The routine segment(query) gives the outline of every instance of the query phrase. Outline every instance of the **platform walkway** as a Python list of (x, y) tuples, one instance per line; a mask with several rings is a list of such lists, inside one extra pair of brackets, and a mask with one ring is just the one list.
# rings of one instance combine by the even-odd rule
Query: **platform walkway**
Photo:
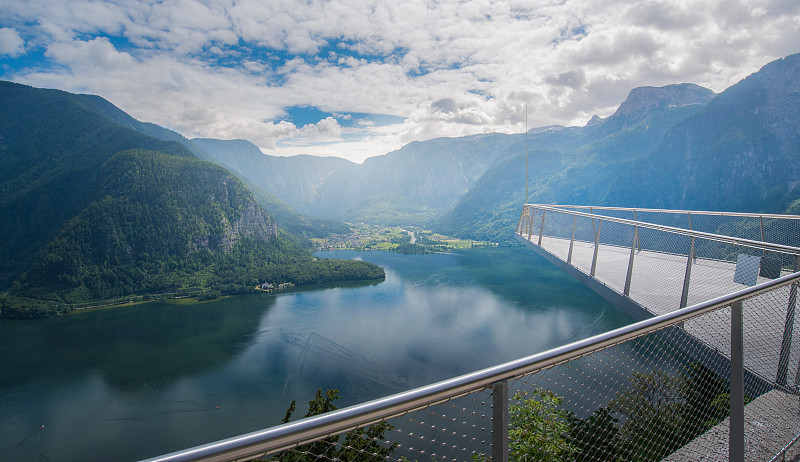
[[(652, 315), (657, 316), (680, 308), (683, 279), (687, 256), (642, 250), (635, 252), (635, 270), (632, 275), (629, 298)], [(774, 380), (778, 371), (778, 362), (770, 359), (779, 358), (786, 318), (786, 308), (773, 310), (744, 309), (744, 326), (760, 326), (744, 330), (744, 349), (751, 354), (745, 357), (745, 366), (760, 375)], [(687, 305), (694, 305), (748, 287), (734, 281), (736, 263), (697, 258), (692, 264)], [(630, 255), (630, 248), (601, 244), (598, 249), (598, 258), (593, 278), (619, 294), (623, 293)], [(683, 325), (686, 331), (724, 354), (730, 357), (730, 341), (727, 335), (718, 335), (708, 329), (707, 323), (713, 320), (705, 318), (702, 323), (688, 322)], [(589, 276), (594, 253), (594, 243), (574, 241), (572, 263), (575, 268)], [(569, 249), (569, 239), (544, 237), (540, 249), (566, 262)], [(800, 363), (800, 349), (796, 348), (791, 352), (789, 373), (796, 374)], [(715, 312), (713, 322), (726, 326), (730, 325), (729, 311)], [(800, 319), (794, 319), (794, 329), (800, 328)], [(757, 280), (760, 284), (770, 279), (758, 276)], [(533, 239), (538, 243), (538, 236), (534, 234)], [(769, 319), (764, 318), (766, 314), (771, 315)], [(782, 271), (783, 276), (789, 271)]]

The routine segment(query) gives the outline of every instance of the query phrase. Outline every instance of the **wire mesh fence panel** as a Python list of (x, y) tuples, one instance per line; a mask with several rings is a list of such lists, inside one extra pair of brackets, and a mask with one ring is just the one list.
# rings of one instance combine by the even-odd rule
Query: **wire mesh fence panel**
[(642, 244), (642, 250), (637, 249), (632, 267), (631, 277), (630, 298), (638, 303), (654, 314), (662, 314), (680, 308), (684, 283), (691, 245), (691, 239), (682, 235), (660, 232), (653, 230), (640, 230), (640, 240)]
[(790, 219), (768, 218), (763, 218), (764, 238), (765, 241), (789, 246), (800, 247), (800, 219)]
[(595, 238), (599, 221), (594, 219), (581, 216), (574, 216), (573, 221), (574, 233), (571, 233), (571, 238), (567, 248), (568, 254), (567, 261), (572, 265), (588, 274), (591, 268), (595, 243)]
[(630, 220), (635, 220), (634, 211), (629, 209), (620, 209), (600, 207), (586, 207), (588, 208), (574, 209), (581, 212), (588, 213), (595, 215), (619, 218)]
[(646, 222), (661, 225), (752, 240), (792, 246), (800, 246), (800, 218), (794, 215), (787, 215), (778, 217), (770, 215), (715, 212), (657, 209), (637, 209), (612, 207), (564, 206), (564, 209)]
[(631, 250), (634, 244), (633, 239), (636, 230), (634, 226), (610, 221), (601, 221), (602, 225), (599, 230), (599, 245), (595, 265), (595, 274), (598, 274), (598, 278), (602, 277), (603, 282), (620, 293), (624, 291), (630, 260)]
[[(548, 212), (546, 216), (544, 229), (542, 231), (542, 241), (541, 246), (549, 252), (561, 259), (566, 261), (569, 257), (569, 249), (573, 237), (572, 232), (576, 225), (576, 217), (568, 214), (556, 212)], [(533, 239), (537, 239), (536, 234)]]
[(562, 212), (546, 211), (545, 225), (542, 231), (543, 236), (568, 240), (571, 238), (574, 221), (574, 215), (567, 214)]
[(659, 211), (637, 211), (637, 220), (660, 225), (684, 229), (690, 229), (690, 225), (691, 215), (684, 212), (676, 213), (666, 213)]
[(387, 441), (397, 441), (397, 446), (392, 456), (392, 460), (413, 460), (466, 461), (479, 454), (491, 454), (492, 433), (492, 393), (490, 389), (484, 389), (461, 397), (417, 411), (412, 412), (402, 417), (392, 420), (393, 431), (386, 435)]
[(800, 360), (800, 334), (797, 317), (795, 317), (797, 289), (797, 285), (787, 285), (746, 300), (743, 313), (744, 325), (744, 357), (745, 367), (758, 373), (776, 386), (788, 390), (798, 390), (798, 364)]
[[(727, 415), (727, 359), (688, 336), (678, 328), (671, 328), (566, 362), (511, 382), (513, 392), (509, 408), (509, 445), (512, 460), (559, 461), (660, 460), (678, 450), (722, 421)], [(720, 444), (717, 439), (701, 445), (707, 449)]]
[[(423, 411), (417, 411), (406, 416), (410, 429), (415, 430), (413, 434), (406, 433), (408, 442), (401, 443), (397, 455), (408, 460), (451, 460), (455, 461), (470, 460), (474, 455), (491, 453), (492, 431), (492, 390), (482, 390), (463, 397), (433, 406)], [(402, 431), (403, 426), (398, 423), (398, 432)]]

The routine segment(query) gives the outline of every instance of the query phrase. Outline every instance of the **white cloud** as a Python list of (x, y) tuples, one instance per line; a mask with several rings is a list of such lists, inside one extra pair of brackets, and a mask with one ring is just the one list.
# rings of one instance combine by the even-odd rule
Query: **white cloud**
[(47, 48), (46, 55), (61, 63), (69, 64), (70, 68), (76, 73), (91, 72), (112, 72), (133, 67), (134, 61), (130, 54), (118, 52), (108, 39), (101, 37), (84, 42), (78, 41), (70, 43), (56, 43)]
[(309, 140), (341, 140), (342, 129), (337, 120), (332, 117), (327, 117), (314, 124), (307, 124), (300, 129), (298, 135)]
[[(7, 66), (2, 77), (37, 85), (100, 94), (141, 120), (162, 124), (191, 137), (244, 138), (279, 153), (307, 151), (362, 159), (413, 140), (494, 131), (521, 132), (527, 104), (530, 126), (585, 123), (592, 114), (609, 115), (635, 86), (693, 82), (719, 92), (774, 59), (800, 50), (800, 6), (792, 0), (575, 0), (441, 1), (434, 5), (426, 1), (339, 0), (335, 1), (247, 0), (211, 2), (196, 0), (133, 1), (65, 0), (5, 0), (0, 21), (0, 52), (14, 58), (33, 46), (43, 50), (56, 66), (17, 69)], [(300, 128), (280, 118), (288, 106), (314, 106), (330, 113), (362, 112), (403, 116), (406, 122), (386, 127), (361, 124), (356, 133), (343, 128), (332, 117)]]
[(24, 42), (16, 30), (12, 28), (5, 27), (0, 29), (0, 54), (4, 54), (13, 57), (21, 56), (24, 52)]

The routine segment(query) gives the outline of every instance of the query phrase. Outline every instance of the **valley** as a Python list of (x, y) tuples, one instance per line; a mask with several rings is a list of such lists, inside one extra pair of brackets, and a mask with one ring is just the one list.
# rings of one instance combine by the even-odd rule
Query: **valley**
[[(37, 318), (70, 311), (71, 307), (108, 299), (192, 290), (204, 297), (249, 293), (257, 284), (289, 282), (296, 285), (381, 279), (381, 269), (361, 262), (325, 263), (312, 260), (313, 249), (374, 249), (413, 253), (444, 252), (475, 246), (514, 245), (513, 228), (525, 197), (526, 170), (528, 174), (528, 202), (753, 212), (798, 213), (800, 204), (797, 122), (800, 118), (800, 53), (774, 61), (719, 94), (690, 83), (634, 88), (611, 116), (591, 119), (583, 126), (544, 126), (519, 134), (492, 133), (412, 142), (393, 152), (371, 157), (359, 164), (338, 158), (303, 155), (284, 157), (267, 155), (247, 140), (188, 139), (173, 131), (137, 120), (102, 98), (0, 82), (0, 217), (0, 317)], [(353, 227), (344, 223), (372, 223)]]
[(393, 251), (401, 253), (421, 254), (428, 253), (446, 252), (463, 249), (485, 247), (495, 247), (499, 244), (492, 242), (453, 238), (414, 226), (398, 227), (388, 227), (361, 223), (359, 224), (349, 224), (351, 232), (347, 234), (331, 234), (325, 238), (314, 238), (310, 239), (316, 244), (317, 251), (341, 250), (362, 250)]

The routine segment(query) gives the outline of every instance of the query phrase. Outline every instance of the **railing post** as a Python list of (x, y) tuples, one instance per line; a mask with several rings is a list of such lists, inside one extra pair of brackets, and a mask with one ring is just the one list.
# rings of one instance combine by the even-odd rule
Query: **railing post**
[[(691, 212), (687, 212), (689, 229), (691, 231), (693, 231), (692, 221), (691, 216)], [(694, 237), (692, 240), (692, 260), (696, 262), (696, 256), (693, 249), (694, 249)], [(685, 307), (685, 305), (681, 305), (681, 307)]]
[(691, 275), (692, 263), (694, 257), (695, 249), (695, 238), (691, 237), (690, 251), (688, 255), (684, 281), (683, 286), (680, 303), (680, 308), (686, 307), (688, 302), (688, 294), (690, 282)]
[(528, 225), (528, 238), (529, 242), (531, 240), (532, 232), (533, 220), (535, 213), (535, 208), (531, 207), (529, 214)]
[(741, 300), (731, 304), (731, 358), (730, 397), (729, 462), (744, 462), (744, 441), (745, 437), (744, 424), (744, 382), (743, 359), (743, 305)]
[(508, 392), (509, 388), (508, 381), (505, 380), (496, 382), (492, 386), (493, 402), (492, 413), (492, 462), (508, 462), (509, 458), (508, 441), (508, 423), (509, 419), (508, 402)]
[(597, 259), (598, 255), (599, 241), (599, 237), (602, 224), (602, 220), (598, 220), (597, 230), (595, 234), (595, 242), (593, 258), (591, 267), (590, 276), (595, 277)]
[[(761, 241), (761, 242), (765, 242), (764, 224), (763, 220), (763, 216), (759, 216), (760, 223)], [(766, 249), (764, 249), (763, 252), (763, 256), (766, 257), (767, 253)]]
[(542, 243), (542, 239), (544, 226), (545, 220), (546, 210), (543, 210), (542, 213), (541, 226), (538, 241), (538, 246), (541, 247)]
[[(641, 240), (636, 239), (638, 240), (637, 247), (638, 247), (637, 250), (641, 252), (642, 248)], [(636, 213), (636, 210), (633, 210), (633, 215), (634, 221), (638, 221)]]
[(577, 219), (577, 215), (574, 215), (574, 218), (572, 231), (567, 261), (568, 264), (571, 264), (571, 261), (573, 253), (574, 237), (575, 235)]
[(788, 366), (791, 346), (796, 305), (797, 289), (797, 283), (791, 283), (790, 290), (789, 299), (785, 324), (780, 352), (776, 382), (778, 385), (787, 386), (787, 380)]
[(629, 297), (631, 284), (632, 276), (633, 263), (638, 241), (638, 226), (634, 226), (634, 234), (629, 260), (625, 285), (624, 288), (624, 295)]

